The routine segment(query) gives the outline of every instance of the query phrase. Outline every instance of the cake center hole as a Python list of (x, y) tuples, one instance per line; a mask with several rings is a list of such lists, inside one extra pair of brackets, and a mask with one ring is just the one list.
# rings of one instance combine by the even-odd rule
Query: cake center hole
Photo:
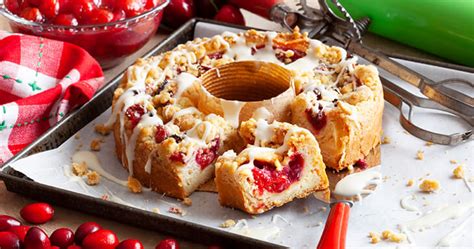
[(291, 86), (292, 79), (290, 71), (276, 64), (272, 63), (253, 61), (242, 61), (238, 62), (229, 63), (208, 71), (201, 76), (202, 84), (210, 94), (218, 98), (229, 100), (233, 100), (249, 102), (266, 100), (275, 97), (288, 90)]

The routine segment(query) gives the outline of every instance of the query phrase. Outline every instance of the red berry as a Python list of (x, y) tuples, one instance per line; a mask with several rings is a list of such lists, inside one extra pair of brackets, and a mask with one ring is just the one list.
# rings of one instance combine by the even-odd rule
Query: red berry
[(117, 21), (122, 20), (126, 18), (126, 15), (124, 11), (122, 10), (117, 10), (113, 12), (114, 17), (113, 17), (112, 21)]
[(216, 20), (223, 22), (230, 23), (238, 25), (245, 25), (245, 21), (243, 16), (239, 9), (235, 7), (232, 5), (227, 4), (222, 7), (218, 12), (214, 18)]
[(95, 9), (94, 8), (88, 17), (86, 22), (89, 24), (101, 24), (111, 22), (114, 18), (114, 14), (110, 11), (106, 9)]
[(20, 2), (19, 4), (18, 0), (5, 0), (4, 3), (6, 8), (11, 12), (15, 14), (19, 14), (21, 9), (20, 8)]
[(192, 0), (171, 0), (167, 7), (165, 8), (164, 15), (164, 20), (166, 24), (174, 28), (176, 28), (180, 26), (195, 16), (195, 8), (194, 4)]
[(21, 209), (20, 214), (23, 219), (30, 223), (35, 224), (41, 224), (45, 223), (49, 221), (53, 218), (54, 212), (54, 210), (51, 205), (50, 205), (46, 203), (34, 203), (27, 205)]
[(85, 237), (82, 243), (82, 247), (85, 249), (114, 249), (119, 243), (119, 241), (116, 235), (112, 231), (108, 230), (98, 230), (98, 231), (91, 233)]
[(159, 5), (162, 1), (160, 0), (147, 0), (146, 2), (145, 9), (148, 10), (149, 10)]
[(95, 232), (103, 228), (98, 224), (94, 222), (87, 222), (82, 224), (76, 229), (75, 236), (75, 243), (79, 245), (81, 245), (84, 238), (91, 233)]
[(139, 0), (117, 0), (115, 4), (115, 10), (123, 10), (126, 14), (127, 17), (133, 17), (143, 13), (145, 5), (143, 1)]
[(82, 249), (80, 246), (76, 245), (70, 245), (72, 246), (68, 246), (67, 249)]
[(94, 9), (97, 7), (94, 2), (93, 0), (74, 0), (71, 6), (72, 11), (76, 18), (77, 18), (80, 20), (89, 16), (93, 9)]
[(76, 0), (58, 0), (59, 4), (59, 13), (63, 13), (67, 14), (72, 12), (71, 11), (72, 3)]
[(195, 158), (196, 161), (200, 166), (202, 170), (204, 169), (212, 163), (217, 157), (217, 151), (219, 150), (220, 144), (220, 140), (221, 139), (217, 138), (211, 142), (211, 146), (208, 148), (202, 148), (197, 151)]
[(128, 239), (123, 241), (115, 248), (118, 249), (144, 249), (144, 247), (140, 241), (138, 240), (132, 239)]
[(18, 237), (14, 233), (7, 231), (2, 231), (4, 232), (0, 232), (0, 248), (3, 249), (20, 249), (20, 241)]
[(59, 12), (59, 1), (57, 0), (42, 0), (42, 1), (39, 7), (40, 10), (47, 19), (53, 19)]
[(19, 226), (21, 225), (20, 221), (10, 216), (6, 215), (0, 215), (0, 231), (4, 231), (8, 230), (12, 227)]
[(74, 244), (74, 234), (72, 230), (68, 228), (59, 228), (52, 233), (50, 237), (51, 244), (59, 247), (63, 249), (65, 249), (69, 246), (73, 244)]
[(128, 117), (132, 124), (132, 128), (134, 128), (139, 122), (146, 111), (144, 107), (140, 104), (137, 104), (130, 106), (126, 111), (125, 115)]
[(15, 226), (10, 228), (8, 231), (12, 232), (17, 235), (20, 240), (21, 243), (23, 243), (25, 238), (26, 234), (30, 228), (30, 226), (21, 225), (19, 226)]
[(28, 1), (24, 1), (33, 6), (38, 6), (36, 7), (40, 6), (40, 5), (42, 1), (43, 0), (26, 0)]
[(24, 244), (24, 249), (50, 249), (51, 245), (50, 241), (48, 237), (44, 231), (37, 227), (33, 227), (31, 228), (30, 228), (25, 237)]
[(54, 24), (68, 26), (77, 26), (78, 24), (78, 20), (71, 14), (59, 14), (53, 21)]
[(42, 14), (38, 8), (33, 8), (27, 7), (20, 12), (20, 17), (21, 17), (34, 22), (42, 22), (43, 20), (43, 16)]
[(207, 249), (223, 249), (223, 247), (216, 245), (212, 245), (207, 247), (209, 248)]
[(159, 243), (156, 247), (155, 249), (178, 249), (180, 248), (179, 245), (177, 241), (171, 238), (170, 238), (160, 241)]
[(51, 246), (50, 249), (62, 249), (60, 247), (56, 246)]
[(241, 8), (245, 9), (253, 13), (257, 14), (266, 18), (269, 19), (269, 16), (271, 8), (276, 4), (280, 2), (282, 2), (282, 0), (261, 0), (257, 1), (241, 0), (229, 0), (229, 3)]
[(168, 135), (166, 130), (164, 126), (162, 125), (157, 125), (157, 130), (155, 135), (155, 139), (156, 143), (160, 143), (165, 140)]
[(194, 0), (194, 2), (196, 6), (197, 16), (210, 19), (214, 17), (217, 13), (223, 4), (223, 0)]

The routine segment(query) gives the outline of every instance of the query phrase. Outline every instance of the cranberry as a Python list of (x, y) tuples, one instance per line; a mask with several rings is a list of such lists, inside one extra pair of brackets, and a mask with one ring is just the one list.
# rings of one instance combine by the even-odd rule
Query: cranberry
[(211, 146), (208, 148), (202, 148), (197, 151), (195, 159), (196, 159), (196, 161), (200, 166), (202, 171), (204, 169), (214, 161), (217, 157), (217, 152), (220, 146), (220, 140), (221, 139), (217, 138), (211, 142)]
[(299, 153), (294, 153), (291, 157), (288, 165), (283, 167), (280, 171), (277, 171), (273, 163), (265, 162), (256, 160), (254, 163), (255, 167), (252, 171), (254, 177), (255, 183), (258, 187), (259, 193), (262, 194), (264, 190), (274, 193), (279, 193), (285, 190), (294, 182), (300, 179), (302, 170), (304, 165), (304, 160), (303, 156)]
[(75, 233), (75, 243), (79, 245), (82, 244), (83, 239), (89, 234), (97, 231), (103, 228), (98, 224), (94, 222), (87, 222), (82, 224), (77, 228), (77, 229)]
[(72, 246), (68, 246), (67, 249), (82, 249), (80, 246), (76, 245), (70, 245)]
[(92, 10), (92, 11), (89, 16), (87, 22), (89, 24), (101, 24), (111, 22), (114, 18), (114, 14), (110, 11), (106, 9), (99, 8)]
[(21, 17), (34, 22), (42, 22), (43, 20), (43, 16), (39, 9), (37, 8), (32, 7), (34, 8), (27, 7), (20, 12), (20, 15)]
[(194, 2), (196, 6), (197, 16), (210, 19), (214, 17), (217, 13), (222, 5), (223, 0), (194, 0)]
[(10, 228), (8, 231), (12, 232), (17, 235), (20, 240), (21, 243), (23, 243), (25, 238), (26, 234), (30, 228), (29, 226), (21, 225), (19, 226), (15, 226)]
[(216, 245), (212, 245), (207, 247), (209, 248), (207, 249), (223, 249), (223, 247)]
[(77, 26), (78, 24), (78, 20), (71, 14), (59, 14), (53, 21), (54, 24), (68, 26)]
[(158, 125), (157, 128), (155, 136), (155, 139), (156, 143), (160, 143), (165, 140), (168, 135), (166, 130), (164, 126), (162, 125)]
[(368, 165), (364, 159), (359, 159), (359, 161), (358, 159), (354, 165), (355, 165), (355, 166), (360, 168), (362, 170), (366, 169), (368, 166)]
[(171, 238), (167, 238), (159, 242), (159, 244), (154, 248), (157, 249), (178, 249), (180, 248), (178, 242), (175, 240)]
[(320, 104), (319, 109), (320, 110), (316, 113), (313, 112), (312, 109), (307, 109), (305, 112), (308, 120), (316, 131), (317, 132), (323, 128), (324, 128), (327, 122), (327, 118), (325, 114), (324, 110), (322, 110), (322, 106)]
[(117, 0), (115, 4), (115, 9), (119, 9), (124, 11), (127, 17), (131, 17), (136, 16), (142, 13), (144, 10), (145, 5), (142, 1), (134, 0)]
[(4, 231), (8, 230), (12, 227), (19, 226), (21, 225), (20, 221), (10, 216), (6, 215), (0, 215), (0, 231)]
[(55, 17), (59, 12), (59, 1), (57, 0), (42, 0), (40, 6), (39, 4), (39, 9), (44, 15), (47, 19), (51, 19)]
[(27, 1), (23, 1), (33, 6), (38, 6), (36, 7), (40, 6), (40, 5), (42, 1), (43, 0), (25, 0)]
[(171, 27), (176, 28), (180, 26), (195, 16), (195, 8), (194, 4), (192, 0), (171, 0), (167, 7), (165, 8), (164, 15), (164, 22)]
[(20, 240), (17, 235), (12, 232), (6, 231), (2, 231), (4, 232), (0, 232), (0, 248), (3, 249), (20, 249)]
[(185, 159), (184, 161), (185, 154), (182, 152), (174, 152), (170, 157), (171, 162), (172, 161), (175, 161), (180, 162), (184, 164), (185, 163)]
[(74, 234), (72, 230), (68, 228), (59, 228), (52, 233), (50, 237), (51, 243), (51, 244), (59, 247), (65, 249), (74, 243)]
[[(290, 59), (291, 62), (293, 62), (305, 56), (306, 56), (306, 52), (292, 49), (293, 48), (285, 47), (274, 47), (274, 49), (279, 49), (285, 52), (276, 53), (276, 58), (285, 63), (287, 63), (287, 59)], [(293, 55), (290, 57), (286, 57), (285, 53), (283, 53), (290, 50), (293, 51)]]
[(78, 19), (82, 20), (88, 17), (94, 8), (95, 9), (97, 7), (95, 4), (93, 0), (74, 0), (71, 6), (73, 13)]
[(52, 246), (49, 239), (45, 232), (41, 229), (37, 227), (34, 227), (30, 228), (25, 237), (24, 244), (24, 249), (48, 249)]
[(207, 56), (211, 59), (221, 59), (223, 55), (223, 52), (216, 52), (214, 53), (208, 54)]
[(214, 18), (215, 20), (228, 23), (239, 25), (245, 25), (245, 21), (243, 16), (240, 10), (232, 5), (228, 4), (222, 7), (217, 13)]
[(20, 214), (23, 219), (30, 223), (35, 224), (42, 224), (47, 222), (52, 219), (54, 214), (54, 210), (51, 205), (50, 205), (46, 203), (33, 203), (28, 205), (27, 205), (21, 209)]
[(18, 0), (5, 0), (4, 3), (6, 8), (11, 12), (15, 14), (19, 14), (21, 9)]
[(60, 247), (56, 246), (51, 246), (50, 249), (62, 249)]
[(82, 247), (85, 249), (114, 249), (119, 243), (119, 241), (116, 235), (112, 231), (108, 230), (98, 230), (98, 231), (91, 233), (85, 237), (82, 243)]
[(145, 9), (148, 10), (152, 9), (157, 6), (161, 3), (161, 0), (147, 0), (145, 5)]
[(140, 241), (135, 239), (128, 239), (123, 241), (115, 248), (118, 249), (144, 249), (144, 247)]
[(132, 128), (134, 128), (138, 123), (145, 112), (145, 108), (140, 104), (137, 104), (130, 106), (126, 111), (125, 115), (128, 117), (132, 124)]
[(114, 17), (113, 17), (112, 21), (117, 21), (122, 20), (126, 18), (126, 15), (124, 11), (122, 10), (117, 10), (113, 12)]

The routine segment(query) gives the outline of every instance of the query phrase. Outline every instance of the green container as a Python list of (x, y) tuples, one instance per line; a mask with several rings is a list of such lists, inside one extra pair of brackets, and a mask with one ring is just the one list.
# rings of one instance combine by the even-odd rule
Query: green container
[(474, 0), (338, 0), (349, 12), (355, 20), (356, 19), (366, 16), (372, 20), (369, 31), (388, 38), (417, 48), (461, 64), (474, 67)]

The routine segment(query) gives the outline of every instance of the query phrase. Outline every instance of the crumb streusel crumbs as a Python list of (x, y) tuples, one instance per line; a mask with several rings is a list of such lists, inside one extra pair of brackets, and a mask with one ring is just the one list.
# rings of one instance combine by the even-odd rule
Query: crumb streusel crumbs
[(101, 176), (95, 171), (91, 171), (86, 174), (87, 179), (86, 183), (91, 186), (97, 185), (101, 182), (100, 181)]
[(420, 190), (424, 192), (429, 192), (427, 193), (433, 192), (439, 189), (440, 187), (440, 183), (436, 180), (429, 179), (425, 179), (419, 186)]
[(80, 162), (82, 163), (72, 163), (72, 173), (77, 176), (82, 176), (86, 175), (88, 171), (88, 167), (86, 163), (84, 162)]
[(229, 219), (225, 221), (221, 224), (220, 225), (221, 228), (227, 228), (235, 226), (236, 223), (235, 220), (231, 219)]
[(419, 160), (423, 160), (424, 158), (424, 152), (422, 150), (418, 150), (416, 155), (416, 159)]

